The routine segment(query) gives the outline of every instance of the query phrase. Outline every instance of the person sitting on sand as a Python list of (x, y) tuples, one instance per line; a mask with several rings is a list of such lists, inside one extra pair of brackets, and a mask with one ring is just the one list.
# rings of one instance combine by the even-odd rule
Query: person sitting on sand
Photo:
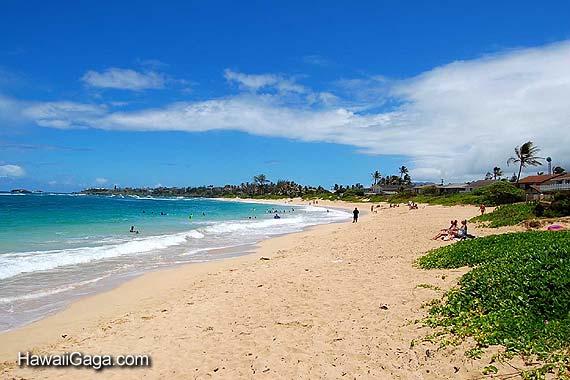
[(458, 221), (456, 220), (451, 220), (450, 223), (450, 227), (446, 229), (442, 229), (437, 235), (432, 238), (432, 240), (437, 240), (441, 238), (448, 238), (447, 240), (448, 240), (450, 235), (454, 235), (454, 233), (458, 230), (457, 225)]
[(460, 228), (454, 233), (455, 237), (459, 239), (462, 239), (466, 237), (467, 235), (467, 220), (462, 220)]

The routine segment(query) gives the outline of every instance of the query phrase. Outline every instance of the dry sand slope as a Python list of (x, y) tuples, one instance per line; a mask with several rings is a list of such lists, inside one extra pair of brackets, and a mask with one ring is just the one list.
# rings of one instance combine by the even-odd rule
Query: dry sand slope
[(20, 369), (7, 362), (0, 371), (0, 377), (10, 379), (79, 379), (86, 378), (127, 379), (402, 379), (478, 378), (487, 360), (473, 361), (464, 356), (461, 349), (438, 350), (436, 345), (419, 341), (411, 348), (411, 341), (420, 339), (431, 331), (412, 322), (428, 313), (422, 304), (441, 295), (441, 291), (416, 287), (424, 282), (448, 290), (465, 270), (427, 271), (414, 268), (411, 262), (428, 250), (446, 243), (429, 240), (439, 228), (446, 227), (451, 218), (462, 220), (477, 215), (476, 207), (421, 207), (410, 212), (406, 207), (383, 209), (377, 214), (366, 214), (358, 224), (344, 223), (317, 227), (312, 230), (266, 241), (256, 253), (247, 257), (204, 266), (194, 265), (145, 275), (110, 292), (81, 301), (58, 315), (9, 334), (0, 335), (3, 359), (8, 355), (15, 357), (14, 349), (30, 349), (32, 345), (38, 345), (37, 351), (51, 353), (76, 350), (92, 354), (149, 353), (154, 365), (149, 369), (107, 369), (97, 374), (91, 369)]

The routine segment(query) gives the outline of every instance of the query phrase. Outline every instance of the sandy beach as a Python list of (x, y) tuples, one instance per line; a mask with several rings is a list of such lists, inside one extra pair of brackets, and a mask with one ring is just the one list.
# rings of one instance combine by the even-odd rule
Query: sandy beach
[[(402, 379), (471, 379), (481, 377), (481, 369), (489, 363), (490, 353), (477, 360), (466, 358), (463, 346), (438, 349), (438, 345), (422, 340), (431, 330), (413, 322), (427, 315), (427, 309), (421, 305), (443, 295), (467, 269), (426, 271), (414, 268), (413, 261), (427, 251), (449, 243), (429, 240), (440, 228), (447, 227), (450, 219), (467, 219), (478, 214), (478, 208), (470, 206), (441, 207), (420, 205), (419, 210), (410, 210), (406, 207), (390, 208), (385, 205), (377, 212), (364, 214), (358, 223), (340, 223), (318, 226), (302, 232), (263, 241), (251, 255), (215, 262), (195, 264), (145, 274), (110, 291), (80, 300), (62, 312), (29, 325), (0, 335), (0, 379), (84, 379), (97, 377), (108, 379)], [(18, 368), (15, 363), (18, 351), (52, 354), (76, 351), (91, 354), (150, 354), (153, 367), (127, 369), (109, 368), (97, 373), (93, 369)], [(369, 210), (371, 205), (320, 201), (319, 206)], [(492, 232), (471, 227), (471, 234), (486, 235)], [(514, 370), (494, 363), (506, 374)], [(421, 284), (430, 284), (435, 288), (417, 286)]]

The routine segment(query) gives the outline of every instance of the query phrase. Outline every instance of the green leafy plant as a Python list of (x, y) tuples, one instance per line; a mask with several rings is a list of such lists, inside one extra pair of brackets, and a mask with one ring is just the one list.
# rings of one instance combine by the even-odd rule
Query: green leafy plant
[(470, 222), (481, 222), (492, 228), (495, 228), (505, 226), (515, 225), (524, 221), (535, 218), (535, 211), (536, 205), (533, 203), (519, 203), (515, 204), (510, 204), (499, 206), (492, 212), (472, 218)]
[(570, 231), (540, 231), (498, 235), (462, 242), (431, 251), (416, 262), (421, 268), (455, 268), (469, 265), (474, 268), (461, 278), (457, 287), (446, 293), (441, 303), (431, 307), (430, 316), (423, 321), (428, 325), (443, 328), (445, 332), (462, 339), (472, 336), (478, 344), (466, 353), (476, 357), (479, 350), (491, 345), (504, 345), (507, 354), (516, 355), (534, 356), (543, 363), (542, 372), (536, 369), (531, 372), (539, 375), (550, 371), (560, 377), (570, 374), (570, 360), (564, 359), (570, 348)]

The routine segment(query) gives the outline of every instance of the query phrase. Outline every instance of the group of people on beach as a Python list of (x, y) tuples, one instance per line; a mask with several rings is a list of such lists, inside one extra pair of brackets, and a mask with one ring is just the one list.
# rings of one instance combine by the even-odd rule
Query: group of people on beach
[(448, 241), (454, 239), (462, 240), (475, 237), (467, 233), (468, 232), (467, 220), (462, 220), (459, 228), (457, 220), (450, 220), (450, 227), (440, 230), (440, 232), (431, 239), (436, 240), (442, 239), (440, 240)]
[(412, 200), (411, 200), (407, 202), (409, 203), (408, 204), (409, 210), (418, 209), (418, 205)]

